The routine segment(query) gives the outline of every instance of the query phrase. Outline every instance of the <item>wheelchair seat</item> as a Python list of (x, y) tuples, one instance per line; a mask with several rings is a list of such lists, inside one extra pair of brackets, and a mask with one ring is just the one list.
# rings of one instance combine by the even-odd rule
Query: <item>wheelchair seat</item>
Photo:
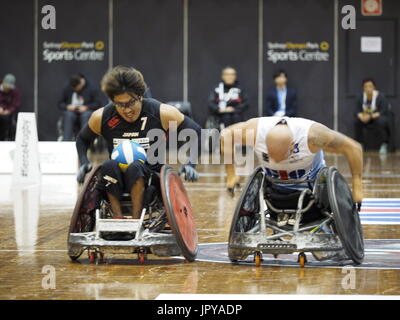
[[(272, 206), (277, 209), (286, 210), (284, 211), (292, 210), (296, 210), (298, 206), (299, 199), (302, 193), (302, 190), (294, 190), (284, 189), (277, 187), (270, 183), (266, 181), (264, 188), (264, 197), (267, 202)], [(303, 216), (300, 222), (302, 224), (306, 224), (315, 221), (321, 220), (323, 217), (315, 195), (311, 193), (306, 193), (304, 197), (303, 207), (307, 207), (311, 201), (313, 201), (312, 205), (308, 209), (307, 211), (303, 213)], [(278, 213), (271, 209), (269, 213), (272, 220), (276, 221)]]
[(276, 207), (282, 209), (295, 209), (297, 206), (297, 204), (301, 191), (299, 191), (295, 190), (289, 193), (284, 193), (286, 194), (281, 193), (280, 194), (278, 190), (275, 190), (271, 187), (267, 187), (265, 192), (264, 194), (266, 199), (270, 200), (271, 203)]
[[(159, 187), (160, 179), (160, 173), (158, 172), (152, 172), (144, 193), (144, 196), (143, 203), (145, 206), (151, 203), (156, 200), (156, 196), (161, 196), (161, 191)], [(131, 202), (131, 197), (130, 193), (125, 191), (121, 196), (121, 201), (124, 202)]]

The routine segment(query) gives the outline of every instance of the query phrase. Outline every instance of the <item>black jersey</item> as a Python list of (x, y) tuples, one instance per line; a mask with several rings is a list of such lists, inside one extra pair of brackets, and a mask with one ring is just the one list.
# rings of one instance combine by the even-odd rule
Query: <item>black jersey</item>
[(125, 140), (131, 140), (140, 144), (145, 150), (150, 148), (153, 143), (157, 142), (157, 140), (150, 141), (148, 134), (149, 130), (154, 129), (160, 129), (165, 132), (162, 126), (160, 116), (160, 108), (161, 102), (150, 98), (144, 98), (142, 102), (142, 108), (139, 117), (133, 122), (127, 122), (117, 112), (114, 105), (111, 103), (104, 107), (101, 126), (101, 134), (106, 140), (109, 153), (111, 154), (112, 150), (120, 143)]

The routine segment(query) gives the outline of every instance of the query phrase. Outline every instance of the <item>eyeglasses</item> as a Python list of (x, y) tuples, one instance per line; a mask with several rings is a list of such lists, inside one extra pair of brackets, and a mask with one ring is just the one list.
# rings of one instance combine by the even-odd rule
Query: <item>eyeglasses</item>
[(121, 102), (115, 102), (114, 100), (114, 104), (117, 108), (118, 107), (122, 109), (125, 109), (133, 107), (139, 100), (140, 102), (140, 98), (132, 98), (131, 100), (125, 103)]

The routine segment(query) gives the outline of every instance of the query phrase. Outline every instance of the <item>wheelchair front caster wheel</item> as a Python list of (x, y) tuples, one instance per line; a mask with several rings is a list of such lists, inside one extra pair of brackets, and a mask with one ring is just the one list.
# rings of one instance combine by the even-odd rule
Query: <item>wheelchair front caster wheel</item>
[(298, 257), (298, 261), (301, 268), (304, 268), (305, 264), (307, 261), (305, 253), (301, 252)]
[(257, 267), (261, 266), (261, 263), (263, 259), (262, 258), (262, 254), (260, 252), (256, 252), (258, 253), (255, 253), (254, 257), (254, 261), (256, 266)]
[(89, 260), (89, 262), (93, 264), (95, 263), (97, 259), (97, 255), (96, 252), (89, 252), (88, 254)]

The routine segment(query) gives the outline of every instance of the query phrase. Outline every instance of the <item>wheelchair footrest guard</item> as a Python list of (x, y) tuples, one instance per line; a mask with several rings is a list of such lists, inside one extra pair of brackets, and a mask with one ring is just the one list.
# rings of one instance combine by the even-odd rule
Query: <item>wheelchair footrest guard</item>
[(140, 228), (141, 224), (141, 220), (139, 219), (100, 219), (96, 221), (97, 225), (96, 228), (98, 232), (137, 232)]
[(173, 234), (153, 233), (145, 230), (139, 239), (134, 239), (125, 241), (111, 240), (106, 240), (96, 236), (96, 232), (76, 233), (70, 233), (70, 243), (71, 247), (86, 249), (87, 248), (99, 248), (102, 252), (119, 253), (133, 253), (139, 248), (150, 248), (156, 255), (163, 256), (180, 255), (181, 251), (177, 244)]
[(343, 249), (339, 239), (335, 234), (308, 234), (300, 233), (296, 234), (289, 240), (270, 240), (268, 235), (257, 233), (259, 234), (239, 233), (234, 233), (230, 244), (228, 245), (232, 248), (242, 250), (247, 250), (251, 249), (255, 250), (259, 250), (265, 253), (282, 253), (301, 252), (308, 251), (306, 252), (319, 251), (338, 251)]

